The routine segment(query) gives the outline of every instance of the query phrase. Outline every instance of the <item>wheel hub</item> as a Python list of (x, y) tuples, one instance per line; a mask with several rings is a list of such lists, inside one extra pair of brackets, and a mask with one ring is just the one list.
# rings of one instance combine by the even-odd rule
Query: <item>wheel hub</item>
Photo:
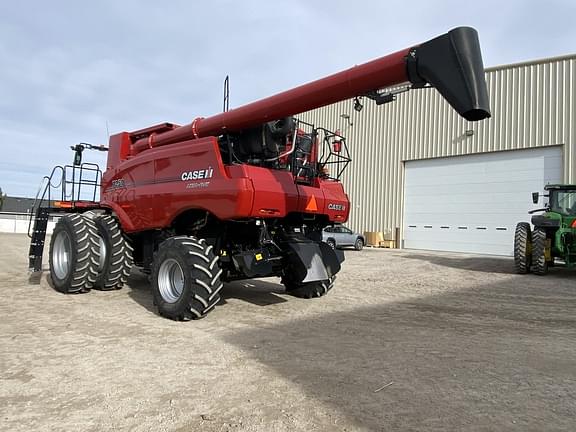
[(55, 239), (52, 254), (52, 266), (55, 274), (58, 279), (62, 280), (66, 278), (70, 272), (71, 250), (71, 241), (69, 235), (64, 231), (60, 231)]
[(174, 303), (178, 301), (182, 295), (184, 287), (184, 273), (178, 261), (170, 257), (161, 264), (158, 274), (158, 286), (160, 294), (166, 303)]

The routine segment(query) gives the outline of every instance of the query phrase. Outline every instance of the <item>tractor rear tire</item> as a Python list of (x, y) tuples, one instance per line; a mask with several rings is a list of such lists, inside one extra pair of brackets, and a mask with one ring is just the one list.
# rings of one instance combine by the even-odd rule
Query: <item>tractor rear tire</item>
[(519, 274), (525, 274), (530, 272), (530, 268), (532, 264), (532, 236), (530, 224), (525, 222), (521, 222), (517, 224), (515, 231), (514, 244), (514, 260), (516, 272)]
[(89, 291), (97, 280), (100, 253), (98, 232), (94, 222), (89, 218), (80, 214), (71, 214), (61, 218), (56, 225), (52, 235), (49, 254), (50, 274), (53, 287), (63, 293), (77, 293)]
[(546, 259), (546, 254), (547, 240), (546, 231), (541, 228), (535, 228), (532, 233), (532, 272), (537, 275), (546, 275), (548, 271), (548, 263)]
[(178, 236), (169, 238), (161, 243), (154, 258), (152, 273), (152, 285), (154, 302), (158, 309), (159, 314), (167, 318), (179, 321), (185, 321), (202, 318), (213, 309), (220, 299), (219, 293), (223, 286), (220, 277), (222, 271), (218, 264), (218, 256), (214, 255), (212, 246), (206, 244), (205, 240), (186, 236)]
[(124, 235), (120, 226), (115, 218), (106, 214), (97, 216), (94, 220), (98, 231), (100, 247), (99, 274), (94, 288), (102, 290), (113, 290), (122, 288), (127, 281), (133, 264), (133, 249), (127, 239)]
[(335, 275), (328, 280), (319, 281), (303, 283), (296, 283), (284, 277), (282, 282), (286, 289), (286, 292), (291, 295), (300, 298), (304, 298), (308, 299), (320, 297), (325, 295), (333, 288), (335, 277)]

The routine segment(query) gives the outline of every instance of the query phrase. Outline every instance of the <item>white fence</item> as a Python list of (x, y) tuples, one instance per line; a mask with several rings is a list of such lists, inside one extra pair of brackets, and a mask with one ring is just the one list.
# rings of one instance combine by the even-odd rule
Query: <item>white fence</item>
[[(30, 213), (16, 213), (0, 212), (0, 232), (9, 233), (26, 233), (28, 232)], [(51, 234), (53, 230), (58, 217), (51, 216), (49, 219), (47, 229), (47, 233)]]

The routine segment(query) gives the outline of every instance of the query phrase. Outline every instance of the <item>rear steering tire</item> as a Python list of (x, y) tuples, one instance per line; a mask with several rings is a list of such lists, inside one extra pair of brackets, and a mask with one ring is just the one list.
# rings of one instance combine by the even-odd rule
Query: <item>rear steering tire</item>
[(154, 258), (152, 273), (152, 285), (154, 301), (160, 315), (178, 321), (185, 321), (201, 318), (213, 309), (220, 299), (219, 293), (223, 286), (220, 277), (222, 271), (218, 264), (218, 257), (214, 255), (212, 246), (206, 244), (204, 240), (193, 237), (177, 236), (168, 239), (161, 243)]
[(285, 277), (282, 279), (282, 283), (285, 287), (287, 293), (296, 297), (309, 299), (324, 296), (333, 288), (335, 276), (333, 276), (327, 280), (303, 283), (296, 283), (290, 280)]
[(85, 292), (94, 286), (97, 278), (100, 254), (99, 239), (95, 223), (89, 218), (80, 214), (73, 214), (62, 217), (56, 225), (52, 235), (49, 254), (50, 274), (53, 287), (63, 293), (74, 293)]
[(547, 238), (545, 229), (540, 228), (535, 228), (532, 233), (532, 272), (537, 275), (546, 275), (548, 271), (548, 263), (546, 259)]
[(532, 235), (529, 223), (521, 222), (517, 224), (515, 231), (514, 244), (514, 260), (516, 272), (519, 274), (525, 274), (529, 272), (532, 264)]

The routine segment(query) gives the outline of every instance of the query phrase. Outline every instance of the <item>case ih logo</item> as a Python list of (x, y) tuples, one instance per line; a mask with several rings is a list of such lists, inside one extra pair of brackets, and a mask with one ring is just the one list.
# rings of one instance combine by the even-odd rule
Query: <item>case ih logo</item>
[(124, 179), (114, 179), (113, 181), (112, 179), (111, 185), (109, 189), (121, 189), (126, 188), (125, 181)]
[(336, 204), (330, 203), (328, 205), (328, 209), (330, 210), (343, 211), (345, 210), (345, 206), (340, 204)]
[(211, 166), (207, 169), (197, 170), (184, 172), (182, 173), (181, 178), (182, 181), (187, 181), (194, 180), (207, 179), (212, 178), (213, 174), (213, 170)]

